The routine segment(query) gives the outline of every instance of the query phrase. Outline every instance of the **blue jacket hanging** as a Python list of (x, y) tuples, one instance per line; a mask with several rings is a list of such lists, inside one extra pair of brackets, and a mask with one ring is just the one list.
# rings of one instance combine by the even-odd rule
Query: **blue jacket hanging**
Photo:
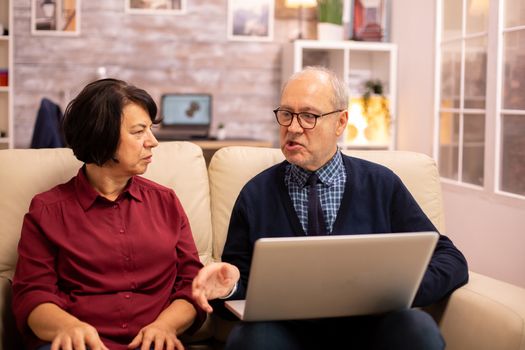
[(31, 144), (31, 148), (58, 148), (66, 146), (60, 130), (60, 125), (62, 118), (62, 113), (59, 106), (47, 98), (43, 98), (40, 105), (36, 119)]

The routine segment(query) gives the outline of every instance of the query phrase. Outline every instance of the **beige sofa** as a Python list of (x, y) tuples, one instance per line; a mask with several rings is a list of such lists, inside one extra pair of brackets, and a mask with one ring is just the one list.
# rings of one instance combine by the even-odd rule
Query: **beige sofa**
[[(145, 176), (174, 189), (178, 195), (189, 217), (201, 260), (205, 263), (220, 259), (232, 206), (236, 197), (244, 183), (257, 173), (283, 159), (279, 149), (236, 147), (223, 148), (216, 153), (207, 170), (201, 149), (192, 143), (182, 142), (165, 142), (154, 150), (154, 160)], [(16, 261), (16, 247), (20, 232), (22, 220), (32, 196), (72, 177), (81, 165), (68, 149), (48, 149), (44, 150), (0, 150), (0, 311), (1, 315), (0, 332), (2, 343), (0, 350), (15, 349), (18, 341), (10, 309), (10, 283)], [(472, 272), (469, 283), (455, 292), (449, 299), (427, 309), (438, 321), (448, 345), (447, 349), (476, 349), (525, 350), (525, 290)], [(394, 170), (403, 180), (424, 210), (438, 228), (445, 233), (439, 179), (436, 167), (432, 159), (424, 155), (406, 152), (382, 151), (347, 151), (352, 155), (384, 164)], [(185, 339), (190, 348), (197, 349), (219, 347), (232, 324), (211, 316), (197, 335)]]

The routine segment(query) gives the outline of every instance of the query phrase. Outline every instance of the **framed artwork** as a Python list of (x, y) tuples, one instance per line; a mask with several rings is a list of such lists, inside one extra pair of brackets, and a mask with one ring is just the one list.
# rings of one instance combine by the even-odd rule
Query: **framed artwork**
[(381, 41), (386, 42), (390, 41), (390, 0), (353, 0), (352, 9), (352, 35), (351, 39), (355, 40), (372, 41)]
[(274, 14), (274, 0), (254, 0), (250, 1), (240, 0), (228, 0), (227, 33), (228, 40), (249, 41), (273, 41)]
[(173, 15), (182, 14), (186, 13), (186, 0), (125, 0), (126, 8), (125, 6), (126, 13), (139, 14), (166, 14)]
[(78, 35), (80, 32), (80, 0), (31, 0), (31, 31), (33, 35)]

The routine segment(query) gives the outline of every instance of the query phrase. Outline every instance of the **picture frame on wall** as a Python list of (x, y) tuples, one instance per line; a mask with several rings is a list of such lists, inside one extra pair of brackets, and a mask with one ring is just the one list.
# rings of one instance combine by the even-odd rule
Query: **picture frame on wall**
[(229, 40), (238, 41), (273, 41), (274, 19), (274, 9), (275, 5), (274, 0), (254, 0), (250, 1), (240, 0), (228, 0), (227, 23), (227, 36)]
[(31, 33), (34, 35), (45, 35), (74, 36), (80, 34), (80, 18), (81, 0), (31, 0)]
[(351, 0), (351, 13), (352, 17), (351, 22), (351, 39), (362, 41), (390, 42), (390, 27), (391, 5), (390, 0)]
[(173, 15), (186, 14), (186, 0), (125, 0), (125, 12), (132, 14), (149, 14), (153, 15), (162, 14)]

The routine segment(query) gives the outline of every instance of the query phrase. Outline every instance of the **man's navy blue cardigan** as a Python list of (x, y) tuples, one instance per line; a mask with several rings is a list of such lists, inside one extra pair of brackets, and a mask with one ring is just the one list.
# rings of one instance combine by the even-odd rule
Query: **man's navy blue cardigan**
[[(331, 235), (433, 231), (438, 231), (422, 210), (398, 176), (384, 166), (356, 158), (343, 155), (343, 160), (347, 175), (347, 179), (342, 200)], [(241, 191), (233, 208), (228, 234), (221, 261), (232, 263), (240, 269), (241, 277), (237, 291), (230, 299), (244, 299), (245, 295), (255, 240), (262, 237), (299, 236), (305, 235), (284, 182), (284, 176), (286, 161), (267, 169), (250, 180)], [(462, 254), (445, 235), (440, 235), (437, 245), (414, 302), (414, 306), (423, 306), (431, 304), (441, 299), (468, 281), (468, 270), (466, 260)]]

